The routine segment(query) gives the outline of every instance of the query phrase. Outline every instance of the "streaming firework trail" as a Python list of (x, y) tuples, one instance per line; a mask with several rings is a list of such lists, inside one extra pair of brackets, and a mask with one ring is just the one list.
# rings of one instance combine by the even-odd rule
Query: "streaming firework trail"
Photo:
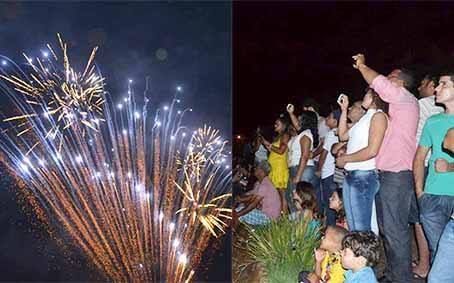
[(3, 161), (23, 185), (21, 190), (31, 196), (30, 202), (39, 218), (54, 231), (64, 231), (83, 252), (86, 256), (109, 280), (120, 281), (185, 282), (191, 281), (210, 238), (222, 235), (231, 215), (231, 209), (227, 208), (230, 195), (230, 169), (227, 164), (226, 141), (222, 140), (217, 131), (208, 126), (192, 131), (182, 124), (184, 115), (192, 109), (179, 110), (181, 88), (177, 89), (175, 97), (170, 105), (158, 108), (151, 116), (147, 109), (152, 109), (147, 89), (142, 98), (136, 97), (130, 79), (126, 96), (118, 103), (114, 103), (104, 88), (104, 78), (93, 63), (96, 47), (93, 51), (83, 72), (77, 72), (70, 65), (66, 43), (58, 36), (62, 55), (61, 59), (49, 44), (40, 58), (33, 59), (24, 55), (28, 62), (27, 68), (21, 68), (6, 57), (0, 57), (0, 92), (10, 98), (16, 108), (3, 121), (0, 147)]

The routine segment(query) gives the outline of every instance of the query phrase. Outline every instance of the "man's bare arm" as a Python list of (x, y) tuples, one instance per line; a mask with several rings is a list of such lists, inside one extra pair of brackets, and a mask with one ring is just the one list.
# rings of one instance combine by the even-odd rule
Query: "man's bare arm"
[(426, 156), (430, 149), (429, 147), (418, 146), (418, 147), (413, 163), (413, 170), (415, 185), (415, 191), (418, 198), (422, 195), (424, 188), (424, 163)]
[(365, 63), (365, 56), (362, 54), (358, 54), (352, 57), (355, 61), (355, 64), (352, 66), (357, 69), (358, 69), (366, 82), (370, 85), (376, 77), (380, 75), (379, 73), (368, 67)]

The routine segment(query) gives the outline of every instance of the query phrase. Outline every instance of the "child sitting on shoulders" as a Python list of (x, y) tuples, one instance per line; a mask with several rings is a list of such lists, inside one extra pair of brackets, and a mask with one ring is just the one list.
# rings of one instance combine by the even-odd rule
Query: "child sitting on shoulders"
[(372, 231), (363, 231), (359, 232), (351, 232), (344, 237), (342, 244), (343, 251), (342, 258), (342, 264), (345, 269), (348, 269), (345, 274), (345, 283), (376, 283), (377, 281), (375, 274), (372, 268), (379, 260), (379, 245), (380, 245), (378, 237)]
[(336, 225), (348, 229), (348, 228), (345, 215), (345, 211), (343, 205), (342, 188), (337, 188), (337, 190), (333, 192), (329, 200), (329, 208), (335, 211), (336, 213)]
[(327, 226), (324, 237), (322, 237), (319, 249), (315, 249), (315, 258), (316, 262), (315, 271), (308, 274), (306, 282), (317, 283), (321, 282), (328, 283), (340, 283), (344, 282), (344, 275), (345, 271), (342, 265), (341, 259), (342, 241), (345, 236), (349, 233), (346, 229), (338, 226)]

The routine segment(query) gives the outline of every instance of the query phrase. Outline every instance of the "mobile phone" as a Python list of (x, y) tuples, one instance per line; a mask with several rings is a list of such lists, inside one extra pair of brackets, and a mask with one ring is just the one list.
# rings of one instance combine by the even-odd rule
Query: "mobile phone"
[(343, 99), (345, 95), (346, 94), (341, 93), (338, 98), (337, 101), (339, 103), (343, 103), (344, 99)]

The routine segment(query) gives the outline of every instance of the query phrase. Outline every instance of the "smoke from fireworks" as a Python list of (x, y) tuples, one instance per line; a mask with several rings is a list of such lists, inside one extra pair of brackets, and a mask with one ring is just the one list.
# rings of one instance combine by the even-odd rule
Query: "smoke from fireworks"
[(130, 79), (126, 96), (118, 103), (114, 103), (104, 88), (104, 79), (93, 63), (96, 47), (92, 53), (83, 72), (78, 72), (70, 66), (66, 43), (59, 37), (62, 58), (48, 45), (42, 59), (25, 56), (29, 63), (26, 71), (4, 56), (0, 68), (0, 89), (3, 95), (7, 95), (15, 105), (15, 113), (4, 118), (1, 143), (2, 161), (26, 184), (25, 188), (33, 197), (32, 205), (39, 217), (57, 231), (63, 229), (96, 267), (110, 280), (121, 281), (184, 282), (191, 281), (210, 238), (222, 235), (232, 212), (227, 206), (230, 196), (230, 169), (227, 163), (226, 142), (220, 138), (218, 131), (206, 126), (193, 132), (182, 124), (183, 117), (191, 109), (179, 110), (182, 88), (178, 88), (171, 104), (160, 108), (151, 116), (148, 111), (151, 107), (147, 89), (142, 100), (136, 97)]

